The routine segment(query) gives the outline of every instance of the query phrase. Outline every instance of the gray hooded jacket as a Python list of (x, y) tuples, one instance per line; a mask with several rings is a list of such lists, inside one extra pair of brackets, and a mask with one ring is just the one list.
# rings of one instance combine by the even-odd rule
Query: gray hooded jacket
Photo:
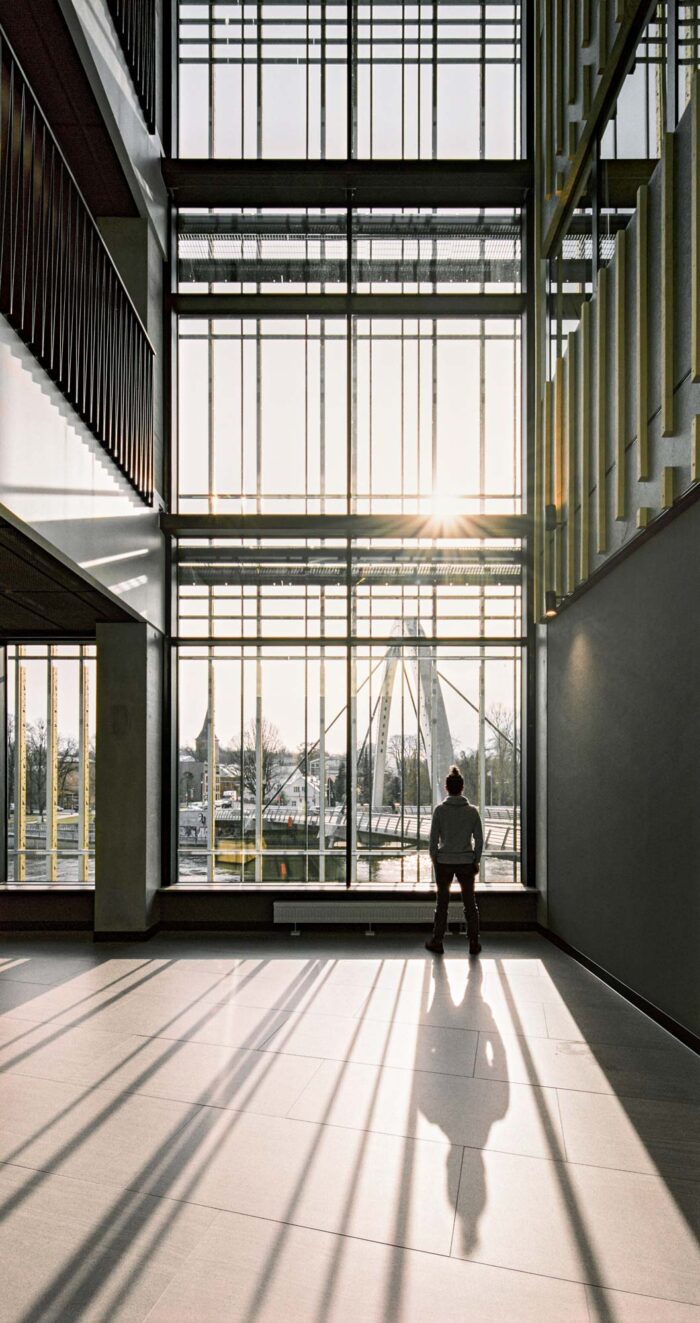
[(483, 831), (479, 811), (462, 795), (449, 795), (434, 810), (430, 834), (429, 851), (433, 862), (455, 865), (476, 863), (480, 862), (483, 846)]

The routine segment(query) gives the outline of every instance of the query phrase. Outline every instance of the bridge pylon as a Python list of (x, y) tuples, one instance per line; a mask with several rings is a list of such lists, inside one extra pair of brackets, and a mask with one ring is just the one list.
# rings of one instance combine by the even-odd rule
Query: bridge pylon
[[(443, 798), (444, 777), (454, 758), (454, 749), (434, 650), (417, 643), (413, 645), (392, 644), (387, 648), (379, 707), (378, 730), (372, 784), (372, 810), (383, 808), (384, 788), (390, 719), (398, 662), (410, 668), (414, 683), (418, 721), (419, 756), (424, 753), (428, 765), (433, 806)], [(418, 638), (426, 638), (420, 621), (414, 618), (405, 618), (394, 627), (393, 633)]]

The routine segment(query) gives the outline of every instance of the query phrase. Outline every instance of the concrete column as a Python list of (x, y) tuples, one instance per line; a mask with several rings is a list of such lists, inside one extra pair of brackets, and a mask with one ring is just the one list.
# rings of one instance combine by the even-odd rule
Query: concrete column
[(8, 704), (7, 681), (7, 647), (0, 644), (0, 885), (8, 881), (7, 833), (8, 825), (7, 818), (8, 796), (7, 775), (8, 771), (7, 762), (7, 718)]
[(97, 625), (96, 833), (95, 890), (95, 937), (122, 934), (142, 936), (158, 921), (158, 890), (161, 878), (161, 765), (163, 637), (146, 623)]

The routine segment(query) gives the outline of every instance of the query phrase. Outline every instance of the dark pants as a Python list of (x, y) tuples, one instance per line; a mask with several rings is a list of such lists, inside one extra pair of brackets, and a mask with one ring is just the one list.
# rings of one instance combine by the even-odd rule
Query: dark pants
[(437, 891), (437, 902), (434, 919), (433, 937), (440, 942), (444, 936), (447, 925), (447, 921), (450, 889), (453, 877), (457, 878), (461, 891), (468, 934), (470, 943), (477, 942), (479, 937), (479, 916), (474, 893), (476, 875), (473, 864), (454, 865), (441, 863), (435, 863), (435, 876)]

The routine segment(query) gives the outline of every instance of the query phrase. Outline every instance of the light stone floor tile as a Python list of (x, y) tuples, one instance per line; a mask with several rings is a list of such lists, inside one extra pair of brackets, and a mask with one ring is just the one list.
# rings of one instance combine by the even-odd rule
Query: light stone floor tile
[(556, 1091), (533, 1089), (528, 1086), (428, 1072), (413, 1072), (355, 1064), (324, 1062), (288, 1113), (293, 1117), (379, 1132), (482, 1148), (546, 1157), (563, 1156), (563, 1142)]
[[(236, 1003), (226, 1004), (205, 1000), (185, 1007), (166, 998), (143, 993), (96, 1010), (88, 1017), (92, 1026), (107, 1032), (186, 1039), (237, 1047), (256, 1048), (288, 1021), (289, 1014), (274, 1009), (243, 1006)], [(73, 1024), (77, 1017), (73, 1011), (56, 1016), (53, 1024)]]
[(0, 980), (0, 1015), (16, 1012), (20, 1012), (24, 1016), (31, 1015), (31, 1018), (42, 1019), (44, 1014), (40, 1010), (38, 1014), (33, 1014), (32, 1007), (41, 1001), (46, 992), (46, 985), (41, 983), (34, 983), (24, 980), (14, 980), (9, 977)]
[(507, 1001), (499, 991), (465, 983), (461, 988), (453, 986), (444, 990), (441, 985), (424, 988), (401, 988), (395, 992), (383, 990), (372, 991), (359, 1013), (363, 1019), (389, 1021), (401, 1024), (419, 1024), (475, 1030), (490, 1030), (496, 1028), (502, 1032), (548, 1037), (544, 1005), (535, 1001), (521, 1003), (516, 1017)]
[(23, 981), (38, 984), (50, 985), (59, 984), (100, 968), (92, 958), (64, 958), (59, 951), (51, 955), (19, 955), (9, 956), (5, 954), (0, 956), (0, 980)]
[(696, 1304), (700, 1302), (700, 1257), (696, 1236), (700, 1226), (700, 1189), (692, 1182), (667, 1183), (655, 1176), (465, 1149), (453, 1253), (484, 1263)]
[(484, 995), (500, 994), (513, 1002), (518, 1011), (524, 1003), (535, 1002), (541, 1005), (575, 1006), (579, 1000), (593, 1001), (600, 1000), (601, 1008), (609, 1004), (609, 990), (599, 983), (597, 988), (585, 970), (565, 982), (561, 980), (554, 981), (547, 973), (537, 976), (512, 974), (505, 978), (500, 973), (496, 962), (485, 962), (482, 969)]
[(322, 977), (299, 985), (292, 983), (281, 984), (276, 980), (261, 975), (257, 977), (232, 979), (211, 998), (219, 1003), (244, 1006), (281, 1009), (286, 1012), (301, 1011), (322, 1014), (354, 1015), (362, 1010), (367, 1000), (366, 990), (360, 986), (327, 985)]
[(590, 1323), (583, 1286), (539, 1278), (384, 1245), (222, 1213), (148, 1316), (148, 1323), (278, 1323), (401, 1323), (467, 1323)]
[(181, 1268), (184, 1261), (203, 1241), (217, 1215), (214, 1210), (137, 1194), (87, 1182), (37, 1174), (20, 1167), (0, 1166), (0, 1260), (3, 1264), (0, 1323), (35, 1323), (105, 1323), (140, 1323)]
[(616, 998), (616, 1002), (606, 1006), (581, 1000), (573, 1007), (549, 1004), (543, 1008), (549, 1037), (562, 1040), (583, 1040), (593, 1044), (600, 1043), (667, 1048), (673, 1048), (674, 1042), (666, 1031), (644, 1014), (620, 998)]
[[(218, 990), (228, 977), (227, 973), (196, 975), (187, 975), (164, 966), (158, 961), (147, 966), (119, 973), (113, 972), (109, 978), (95, 978), (92, 972), (60, 985), (42, 989), (41, 995), (35, 998), (21, 1011), (24, 1017), (38, 1020), (55, 1019), (66, 1014), (82, 1017), (112, 1008), (124, 1011), (134, 1003), (138, 1006), (144, 996), (172, 1012), (185, 1010), (189, 1007), (216, 1001)], [(4, 985), (0, 982), (0, 996)]]
[(668, 1301), (650, 1296), (613, 1291), (589, 1286), (586, 1290), (590, 1317), (590, 1323), (697, 1323), (700, 1318), (700, 1307), (675, 1301)]
[(321, 962), (304, 962), (305, 972), (276, 977), (268, 962), (250, 962), (235, 970), (224, 968), (212, 969), (205, 961), (205, 971), (176, 968), (160, 960), (136, 966), (134, 962), (124, 962), (128, 968), (91, 971), (61, 986), (48, 989), (21, 1014), (34, 1019), (58, 1018), (72, 1012), (77, 1020), (112, 1008), (121, 1017), (128, 1015), (132, 1006), (138, 1011), (144, 997), (170, 1019), (176, 1013), (230, 1001), (253, 1007), (287, 1007), (291, 1010), (318, 1004), (318, 1010), (354, 1012), (365, 1001), (366, 993), (362, 987), (352, 994), (345, 988), (327, 988)]
[(597, 1043), (594, 1048), (581, 1041), (564, 1041), (480, 1033), (475, 1069), (475, 1075), (558, 1088), (692, 1102), (700, 1096), (700, 1060), (689, 1049), (667, 1037), (668, 1046), (661, 1049)]
[(186, 1199), (227, 1210), (445, 1254), (449, 1252), (462, 1151), (445, 1145), (251, 1114), (206, 1109), (184, 1135), (177, 1147), (177, 1169), (172, 1180), (150, 1179), (143, 1188), (154, 1194)]
[(97, 1089), (8, 1074), (0, 1077), (0, 1162), (11, 1162), (42, 1171), (123, 1186), (153, 1178), (157, 1173), (163, 1182), (171, 1167), (171, 1157), (177, 1150), (176, 1137), (198, 1115), (198, 1108), (181, 1103), (133, 1094), (125, 1096), (106, 1089)]
[[(160, 969), (155, 964), (145, 968), (127, 970), (119, 974), (112, 970), (107, 978), (102, 971), (92, 971), (60, 984), (41, 987), (37, 994), (17, 1008), (15, 1013), (25, 1019), (32, 1019), (37, 1022), (58, 1021), (63, 1017), (69, 1017), (75, 1024), (83, 1022), (100, 1011), (127, 1006), (131, 999), (146, 994), (149, 998), (155, 995)], [(192, 992), (188, 999), (192, 1002)]]
[(558, 1096), (567, 1157), (571, 1162), (643, 1172), (700, 1180), (700, 1105), (562, 1090)]
[[(458, 955), (452, 956), (450, 939), (446, 938), (445, 955), (437, 960), (425, 952), (422, 938), (417, 943), (417, 950), (411, 957), (402, 959), (387, 959), (375, 962), (373, 968), (367, 966), (364, 984), (377, 993), (394, 993), (399, 989), (426, 989), (436, 973), (452, 988), (464, 988), (466, 982), (477, 978), (501, 988), (509, 985), (511, 978), (517, 978), (525, 983), (535, 997), (539, 994), (546, 995), (549, 984), (548, 976), (538, 960), (493, 959), (484, 951), (478, 963), (469, 960), (465, 947)], [(338, 965), (329, 975), (329, 983), (348, 983), (348, 969)], [(483, 940), (488, 943), (488, 935)]]
[(280, 1116), (284, 1116), (318, 1069), (320, 1062), (314, 1058), (244, 1050), (190, 1040), (131, 1037), (118, 1044), (110, 1055), (101, 1057), (93, 1066), (84, 1062), (76, 1065), (73, 1077), (76, 1081), (126, 1093), (135, 1092), (148, 1096)]
[(0, 1022), (0, 1071), (68, 1082), (82, 1081), (86, 1074), (110, 1070), (115, 1051), (128, 1052), (132, 1037), (128, 1035), (109, 1033), (93, 1028), (90, 1022), (74, 1027), (46, 1024), (4, 1017)]
[[(253, 958), (239, 960), (229, 972), (229, 980), (237, 983), (246, 982), (250, 985), (257, 981), (274, 985), (278, 991), (295, 988), (305, 985), (310, 981), (328, 983), (339, 967), (339, 961), (326, 957), (322, 958), (312, 957), (295, 959), (286, 957), (261, 959)], [(343, 963), (343, 968), (354, 963), (348, 961)]]
[(265, 1042), (265, 1050), (312, 1056), (333, 1060), (352, 1061), (409, 1069), (442, 1071), (458, 1075), (472, 1075), (478, 1034), (474, 1031), (419, 1025), (404, 1025), (346, 1017), (303, 1015), (293, 1016)]

